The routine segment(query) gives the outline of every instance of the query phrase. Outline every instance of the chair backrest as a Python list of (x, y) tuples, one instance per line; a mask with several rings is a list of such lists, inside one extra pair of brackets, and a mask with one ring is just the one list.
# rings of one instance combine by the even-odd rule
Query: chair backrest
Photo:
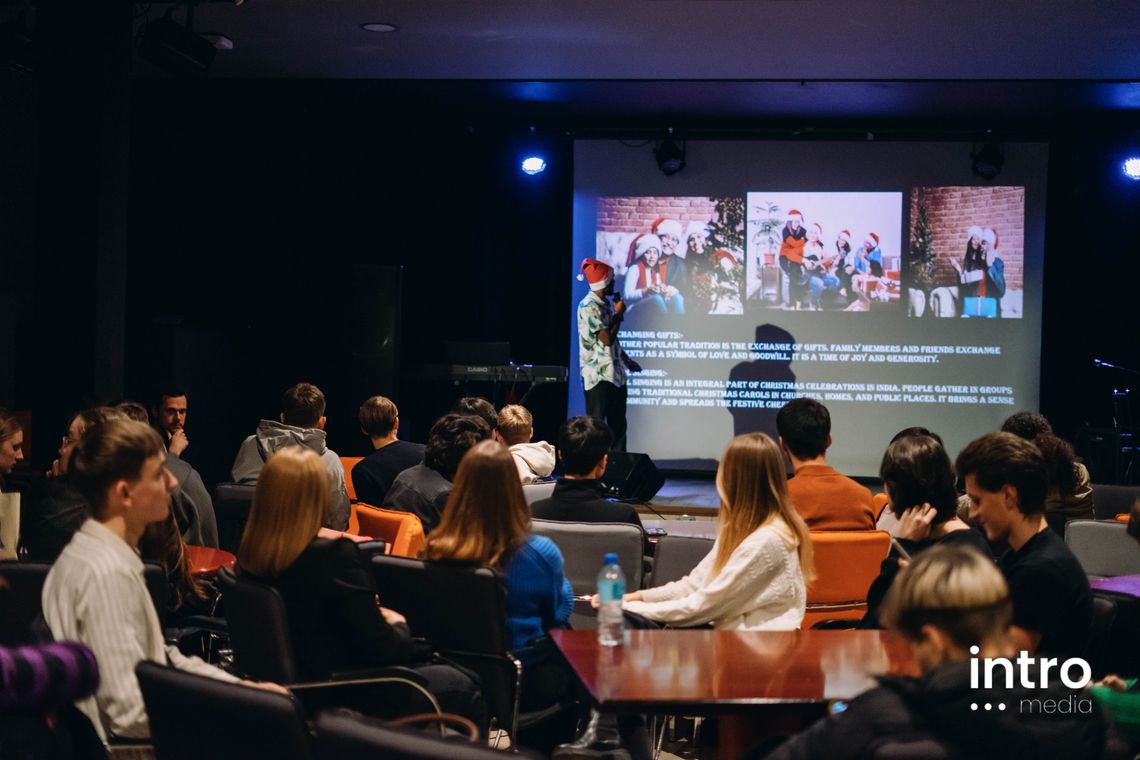
[(552, 480), (526, 484), (522, 486), (524, 496), (528, 505), (534, 504), (537, 501), (551, 497), (557, 482)]
[(1093, 503), (1095, 519), (1102, 519), (1113, 520), (1117, 514), (1129, 512), (1136, 500), (1140, 498), (1140, 486), (1132, 486), (1092, 483), (1091, 487), (1093, 492)]
[(255, 488), (254, 484), (225, 483), (216, 484), (214, 498), (214, 506), (218, 524), (220, 548), (236, 554), (246, 522), (247, 522)]
[(228, 568), (224, 568), (216, 575), (224, 600), (224, 608), (236, 664), (241, 671), (251, 678), (285, 684), (294, 683), (297, 679), (292, 643), (289, 635), (284, 601), (274, 587), (239, 574)]
[(594, 594), (598, 574), (602, 567), (605, 555), (610, 552), (617, 553), (626, 580), (627, 588), (632, 591), (641, 587), (645, 538), (643, 530), (636, 525), (628, 523), (593, 523), (571, 522), (533, 519), (531, 534), (549, 537), (558, 547), (564, 558), (564, 572), (576, 595)]
[(890, 535), (884, 531), (811, 531), (816, 578), (807, 591), (807, 605), (865, 603), (870, 585), (879, 575), (881, 563), (888, 553)]
[(1095, 678), (1100, 678), (1108, 673), (1108, 664), (1112, 658), (1111, 646), (1113, 625), (1116, 619), (1118, 609), (1117, 604), (1113, 599), (1093, 593), (1093, 612), (1088, 639), (1082, 657), (1089, 662)]
[(318, 716), (316, 724), (316, 741), (317, 753), (321, 760), (354, 760), (367, 757), (381, 757), (387, 760), (503, 760), (503, 753), (477, 744), (468, 744), (455, 741), (443, 741), (423, 731), (400, 730), (386, 727), (374, 719), (349, 717), (326, 712)]
[(359, 534), (373, 537), (382, 540), (391, 547), (391, 553), (396, 556), (415, 557), (426, 547), (426, 540), (420, 519), (412, 513), (397, 510), (383, 509), (358, 502), (353, 505), (360, 527)]
[(1126, 524), (1113, 521), (1075, 520), (1066, 525), (1065, 542), (1081, 564), (1087, 575), (1101, 577), (1140, 574), (1140, 549), (1134, 539), (1128, 535)]
[(502, 577), (491, 569), (467, 563), (434, 562), (395, 556), (373, 556), (372, 566), (378, 592), (384, 605), (405, 615), (412, 633), (430, 641), (436, 650), (479, 674), (489, 713), (505, 728), (510, 726), (514, 715), (515, 675), (513, 663), (508, 657), (509, 642), (506, 621), (506, 590)]
[(658, 587), (680, 579), (688, 575), (711, 550), (715, 542), (714, 539), (666, 535), (657, 541), (654, 557), (653, 571), (648, 587)]
[(343, 467), (346, 490), (350, 501), (355, 501), (357, 498), (352, 479), (352, 469), (364, 458), (358, 456), (354, 457), (346, 456), (340, 456), (339, 458)]
[(293, 697), (188, 673), (144, 660), (135, 669), (146, 707), (155, 753), (159, 760), (200, 760), (207, 757), (219, 760), (247, 760), (254, 757), (268, 757), (277, 760), (307, 760), (314, 757), (304, 714)]

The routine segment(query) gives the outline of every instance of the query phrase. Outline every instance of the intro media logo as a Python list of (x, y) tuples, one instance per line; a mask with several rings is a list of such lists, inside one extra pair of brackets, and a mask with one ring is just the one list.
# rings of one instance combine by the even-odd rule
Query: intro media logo
[[(1016, 684), (1025, 689), (1046, 689), (1052, 685), (1051, 671), (1055, 671), (1064, 686), (1075, 691), (1085, 688), (1093, 679), (1090, 664), (1082, 658), (1069, 658), (1062, 662), (1057, 658), (1035, 658), (1023, 649), (1015, 659), (1003, 658), (983, 658), (979, 661), (980, 648), (975, 645), (970, 648), (970, 688), (994, 689), (994, 673), (1000, 669), (1004, 676), (1004, 688), (1012, 691)], [(1043, 699), (1023, 698), (1019, 700), (1019, 712), (1026, 714), (1089, 714), (1093, 711), (1092, 698), (1071, 694), (1065, 699)], [(970, 706), (972, 711), (1004, 711), (1013, 707), (1003, 702), (974, 703)], [(1074, 671), (1080, 674), (1074, 678)]]

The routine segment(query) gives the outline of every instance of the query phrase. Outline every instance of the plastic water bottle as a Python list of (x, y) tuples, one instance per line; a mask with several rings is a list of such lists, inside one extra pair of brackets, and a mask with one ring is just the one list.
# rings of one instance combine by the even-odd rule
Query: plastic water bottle
[(598, 617), (598, 643), (604, 646), (616, 646), (622, 644), (624, 639), (624, 625), (622, 613), (622, 602), (625, 592), (625, 578), (615, 553), (605, 554), (604, 565), (598, 576), (597, 589), (599, 600)]

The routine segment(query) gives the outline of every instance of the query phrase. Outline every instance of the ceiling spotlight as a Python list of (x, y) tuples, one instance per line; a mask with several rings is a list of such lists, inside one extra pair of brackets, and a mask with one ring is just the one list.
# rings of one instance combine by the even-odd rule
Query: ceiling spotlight
[(1126, 159), (1122, 165), (1122, 173), (1128, 178), (1135, 181), (1140, 181), (1140, 157), (1133, 156)]
[(1000, 143), (991, 141), (983, 144), (979, 149), (976, 145), (971, 151), (972, 169), (974, 174), (988, 181), (997, 177), (1001, 172), (1004, 162), (1004, 149)]
[(686, 165), (686, 148), (683, 140), (680, 147), (675, 141), (668, 139), (659, 143), (654, 150), (657, 163), (661, 171), (667, 176), (672, 176), (684, 169)]
[(540, 156), (535, 155), (526, 157), (521, 164), (521, 170), (525, 173), (532, 176), (539, 173), (543, 172), (547, 167), (545, 160)]
[(385, 33), (394, 32), (398, 30), (398, 27), (394, 24), (378, 22), (373, 22), (369, 23), (361, 24), (361, 28), (370, 32)]

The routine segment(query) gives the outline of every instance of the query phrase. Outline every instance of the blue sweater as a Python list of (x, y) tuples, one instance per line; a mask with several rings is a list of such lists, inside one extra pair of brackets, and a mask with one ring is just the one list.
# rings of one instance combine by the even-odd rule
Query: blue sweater
[(558, 547), (547, 537), (531, 536), (507, 564), (504, 575), (506, 579), (508, 627), (512, 650), (521, 649), (530, 641), (543, 635), (551, 628), (563, 625), (569, 620), (573, 604), (573, 592), (563, 573), (563, 559)]

